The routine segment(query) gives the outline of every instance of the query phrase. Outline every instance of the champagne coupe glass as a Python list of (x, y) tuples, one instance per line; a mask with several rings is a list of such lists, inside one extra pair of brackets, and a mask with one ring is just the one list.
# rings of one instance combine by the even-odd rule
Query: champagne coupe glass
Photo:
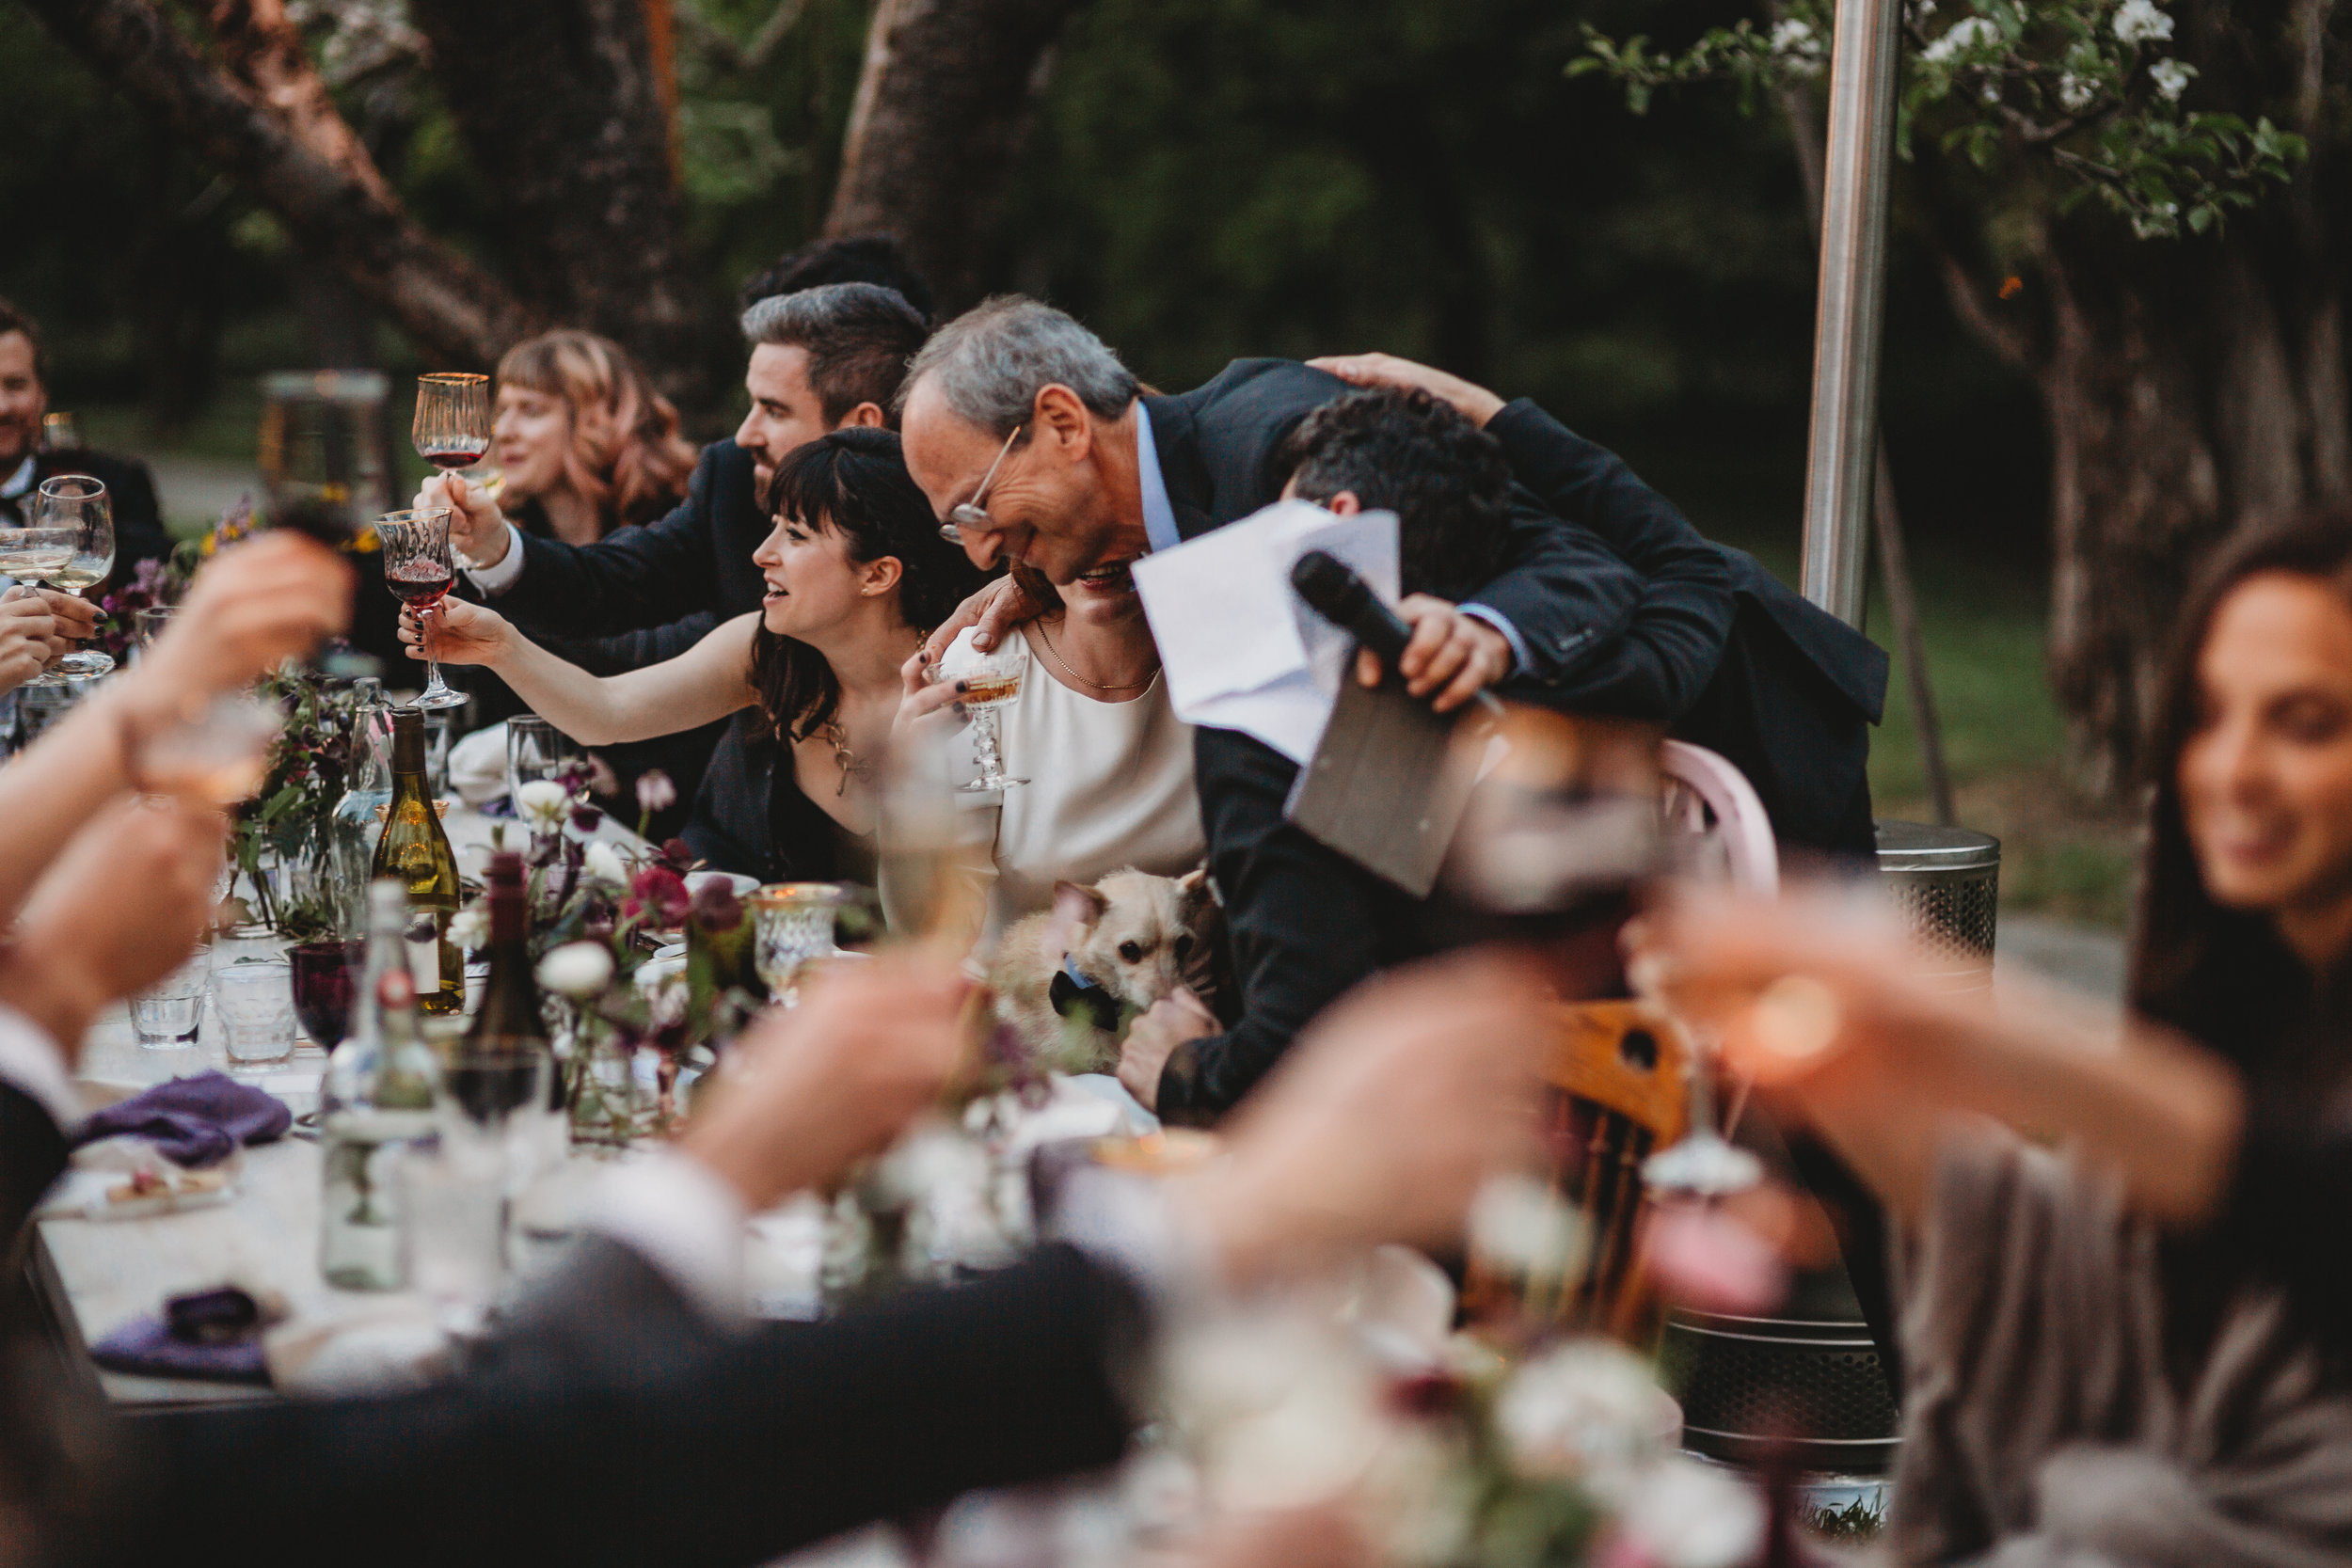
[[(64, 531), (72, 537), (72, 547), (65, 562), (48, 566), (51, 556), (41, 558), (48, 569), (38, 576), (47, 586), (78, 595), (105, 582), (113, 569), (116, 548), (110, 499), (105, 485), (93, 476), (70, 474), (54, 477), (40, 485), (28, 519), (29, 531)], [(65, 684), (69, 678), (104, 675), (116, 667), (112, 657), (97, 650), (81, 650), (62, 655), (29, 684), (53, 687)]]
[(979, 776), (958, 786), (963, 793), (989, 793), (1029, 782), (1005, 773), (1001, 751), (1000, 710), (1018, 700), (1027, 662), (1025, 649), (1016, 642), (985, 654), (972, 647), (968, 641), (959, 641), (933, 668), (939, 680), (961, 682), (965, 689), (959, 702), (972, 715), (975, 759), (980, 769)]
[(388, 588), (415, 612), (428, 668), (428, 683), (415, 703), (418, 707), (430, 709), (461, 706), (468, 699), (444, 684), (434, 651), (433, 625), (437, 606), (454, 580), (449, 531), (452, 510), (444, 507), (386, 513), (377, 523)]
[(412, 434), (416, 451), (429, 463), (445, 471), (473, 467), (488, 451), (492, 428), (488, 376), (475, 373), (451, 372), (420, 375)]

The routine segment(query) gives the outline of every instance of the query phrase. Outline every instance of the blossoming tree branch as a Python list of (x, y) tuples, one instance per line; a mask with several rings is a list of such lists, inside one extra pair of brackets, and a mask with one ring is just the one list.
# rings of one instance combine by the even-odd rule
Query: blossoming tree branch
[[(1911, 0), (1904, 12), (1905, 54), (1897, 134), (1899, 153), (1907, 159), (1920, 133), (1988, 173), (2008, 158), (2038, 158), (2060, 177), (2059, 211), (2094, 197), (2143, 239), (2207, 232), (2234, 209), (2249, 208), (2265, 183), (2285, 183), (2307, 151), (2304, 138), (2270, 121), (2185, 103), (2197, 70), (2169, 52), (2174, 19), (2152, 0), (1961, 0), (1947, 15), (1934, 0)], [(1641, 114), (1661, 86), (1733, 81), (1746, 108), (1758, 93), (1798, 90), (1825, 70), (1831, 9), (1818, 0), (1786, 0), (1767, 32), (1747, 20), (1710, 31), (1679, 54), (1656, 50), (1643, 35), (1616, 41), (1586, 26), (1587, 52), (1567, 67), (1570, 75), (1602, 71), (1623, 83), (1630, 109)]]

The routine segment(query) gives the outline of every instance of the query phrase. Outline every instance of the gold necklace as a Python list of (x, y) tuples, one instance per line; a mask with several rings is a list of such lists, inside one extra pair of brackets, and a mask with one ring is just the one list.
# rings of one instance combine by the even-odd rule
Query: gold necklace
[(829, 721), (817, 731), (817, 736), (831, 747), (841, 776), (835, 798), (843, 798), (852, 780), (863, 783), (863, 776), (871, 766), (867, 760), (860, 758), (849, 745), (846, 730), (837, 721)]
[(1104, 685), (1094, 682), (1073, 669), (1055, 648), (1047, 623), (1041, 619), (1037, 623), (1043, 649), (1057, 666), (1073, 679), (1098, 692), (1135, 691), (1148, 689), (1156, 677), (1159, 666), (1155, 660), (1151, 673), (1144, 681), (1129, 685)]

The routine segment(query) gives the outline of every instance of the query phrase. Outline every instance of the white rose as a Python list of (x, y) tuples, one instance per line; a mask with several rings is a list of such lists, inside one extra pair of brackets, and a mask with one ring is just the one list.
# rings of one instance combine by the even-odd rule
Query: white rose
[(614, 962), (609, 950), (600, 942), (582, 940), (555, 948), (543, 957), (534, 972), (541, 987), (578, 1001), (599, 995), (612, 979)]
[(485, 946), (489, 934), (487, 917), (481, 904), (477, 902), (466, 906), (452, 916), (447, 928), (450, 941), (462, 949), (472, 952)]
[(1589, 1252), (1589, 1227), (1580, 1212), (1563, 1200), (1549, 1183), (1520, 1176), (1503, 1176), (1488, 1180), (1475, 1196), (1468, 1219), (1469, 1237), (1474, 1255), (1515, 1276), (1580, 1278)]
[(628, 864), (614, 846), (608, 841), (596, 840), (588, 844), (584, 853), (584, 870), (589, 876), (618, 888), (628, 888), (632, 873)]
[(1646, 1549), (1646, 1558), (1668, 1568), (1727, 1568), (1756, 1560), (1767, 1521), (1765, 1509), (1753, 1485), (1727, 1472), (1672, 1456), (1642, 1473), (1623, 1488), (1611, 1487), (1621, 1530)]
[(1495, 1420), (1513, 1464), (1525, 1474), (1578, 1476), (1599, 1471), (1621, 1471), (1672, 1440), (1677, 1418), (1646, 1363), (1613, 1341), (1592, 1338), (1569, 1341), (1524, 1365), (1507, 1383), (1495, 1407)]
[(515, 802), (519, 816), (538, 829), (545, 830), (556, 828), (567, 817), (572, 797), (560, 784), (550, 780), (535, 780), (519, 786)]
[(2111, 29), (2119, 42), (2129, 44), (2169, 40), (2173, 35), (2174, 21), (2149, 0), (2123, 0), (2115, 14)]
[(2177, 102), (2184, 93), (2188, 83), (2197, 73), (2195, 69), (2179, 60), (2168, 57), (2157, 61), (2151, 66), (2150, 74), (2160, 95), (2168, 102)]

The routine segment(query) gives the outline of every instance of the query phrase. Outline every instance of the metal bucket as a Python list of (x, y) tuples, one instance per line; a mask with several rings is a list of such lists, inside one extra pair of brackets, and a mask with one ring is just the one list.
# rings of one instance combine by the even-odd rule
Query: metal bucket
[(1924, 961), (1955, 990), (1990, 987), (1996, 932), (2000, 843), (1995, 837), (1968, 829), (1883, 819), (1876, 824), (1879, 864), (1886, 895), (1908, 920)]

